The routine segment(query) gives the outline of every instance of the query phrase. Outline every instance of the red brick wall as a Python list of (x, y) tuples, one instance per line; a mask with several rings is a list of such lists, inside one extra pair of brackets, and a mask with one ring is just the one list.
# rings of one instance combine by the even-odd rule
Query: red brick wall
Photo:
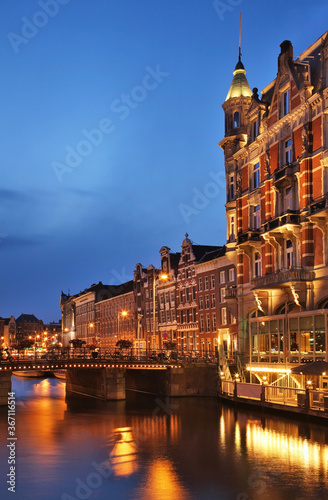
[(322, 197), (323, 196), (322, 175), (322, 169), (320, 166), (320, 156), (313, 158), (312, 163), (313, 173), (312, 171), (313, 191), (313, 199), (317, 199)]
[(318, 228), (314, 228), (314, 251), (315, 255), (314, 259), (315, 263), (316, 266), (325, 264), (324, 263), (323, 252), (323, 235), (322, 231)]
[(293, 157), (296, 159), (302, 156), (302, 128), (301, 126), (298, 130), (294, 131), (293, 136)]
[(322, 133), (322, 126), (321, 117), (316, 118), (318, 119), (313, 120), (312, 124), (313, 144), (313, 152), (320, 148), (322, 145), (321, 135)]
[(270, 170), (272, 175), (273, 171), (277, 169), (278, 167), (278, 160), (279, 148), (279, 144), (277, 143), (270, 148)]

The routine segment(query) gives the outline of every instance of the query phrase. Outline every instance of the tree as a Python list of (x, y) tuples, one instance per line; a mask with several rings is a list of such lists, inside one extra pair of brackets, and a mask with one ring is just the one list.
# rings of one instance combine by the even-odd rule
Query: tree
[(34, 340), (30, 339), (25, 339), (21, 341), (18, 346), (19, 349), (23, 349), (33, 347), (35, 343)]
[(73, 339), (68, 342), (74, 347), (72, 348), (80, 348), (85, 344), (87, 343), (84, 340), (76, 338), (77, 339)]
[(120, 348), (118, 349), (127, 349), (132, 347), (132, 342), (130, 340), (126, 340), (122, 339), (122, 340), (117, 341), (116, 346)]
[(164, 343), (164, 347), (168, 350), (175, 350), (177, 347), (177, 343), (172, 341), (166, 341), (168, 342)]

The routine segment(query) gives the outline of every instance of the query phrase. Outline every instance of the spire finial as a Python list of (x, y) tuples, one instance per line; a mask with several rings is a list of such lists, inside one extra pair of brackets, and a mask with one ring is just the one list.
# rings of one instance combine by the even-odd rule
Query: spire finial
[(240, 19), (239, 36), (239, 63), (241, 60), (241, 28), (242, 18), (242, 14), (240, 11)]

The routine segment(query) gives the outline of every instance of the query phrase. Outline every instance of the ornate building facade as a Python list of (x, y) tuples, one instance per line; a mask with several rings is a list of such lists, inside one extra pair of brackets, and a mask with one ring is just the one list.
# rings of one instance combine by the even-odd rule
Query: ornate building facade
[(237, 268), (238, 338), (241, 350), (249, 357), (250, 368), (255, 371), (266, 363), (268, 370), (276, 363), (288, 364), (327, 358), (328, 298), (328, 123), (328, 38), (326, 33), (294, 60), (292, 42), (286, 41), (281, 44), (276, 78), (259, 94), (256, 88), (251, 91), (246, 76), (246, 72), (240, 58), (235, 69), (233, 80), (223, 107), (225, 115), (225, 136), (220, 145), (224, 151), (227, 188), (227, 255)]

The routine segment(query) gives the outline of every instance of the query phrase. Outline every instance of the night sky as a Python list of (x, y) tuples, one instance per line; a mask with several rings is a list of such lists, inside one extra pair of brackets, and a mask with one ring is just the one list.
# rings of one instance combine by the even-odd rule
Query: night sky
[(239, 11), (243, 16), (242, 39), (242, 57), (250, 86), (261, 90), (276, 77), (280, 42), (286, 39), (292, 40), (295, 58), (328, 29), (328, 4), (319, 0), (306, 1), (206, 0), (11, 0), (2, 3), (1, 28), (1, 118), (0, 253), (1, 257), (0, 316), (34, 314), (46, 322), (60, 319), (60, 291), (76, 293), (99, 281), (114, 285), (132, 278), (136, 263), (160, 265), (159, 249), (164, 245), (179, 252), (185, 232), (196, 244), (221, 245), (226, 243), (224, 168), (223, 153), (218, 144), (224, 135), (222, 105), (227, 94), (238, 58)]

